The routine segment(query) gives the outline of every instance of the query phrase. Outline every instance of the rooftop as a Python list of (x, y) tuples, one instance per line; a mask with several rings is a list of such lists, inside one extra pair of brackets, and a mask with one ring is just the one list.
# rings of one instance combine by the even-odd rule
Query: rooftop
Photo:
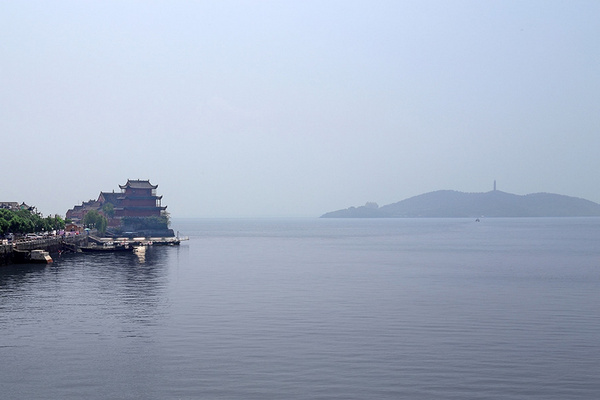
[(127, 183), (124, 185), (120, 185), (118, 186), (122, 189), (130, 188), (139, 189), (155, 189), (159, 186), (157, 185), (153, 185), (148, 181), (150, 180), (132, 180), (128, 179)]

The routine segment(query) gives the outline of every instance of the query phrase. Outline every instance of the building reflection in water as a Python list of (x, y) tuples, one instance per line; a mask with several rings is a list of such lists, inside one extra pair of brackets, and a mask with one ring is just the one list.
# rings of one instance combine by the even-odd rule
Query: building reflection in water
[(134, 253), (137, 257), (139, 263), (144, 264), (146, 261), (146, 254), (147, 246), (138, 246), (134, 248)]

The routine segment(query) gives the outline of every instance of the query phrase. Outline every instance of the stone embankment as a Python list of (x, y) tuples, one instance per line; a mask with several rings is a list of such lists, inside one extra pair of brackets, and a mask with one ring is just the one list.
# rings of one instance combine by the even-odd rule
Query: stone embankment
[(18, 241), (14, 243), (0, 245), (0, 264), (9, 264), (13, 262), (15, 253), (14, 250), (21, 251), (29, 251), (39, 249), (47, 251), (50, 253), (57, 253), (63, 251), (76, 251), (77, 248), (87, 245), (88, 237), (83, 235), (77, 235), (73, 236), (55, 236), (46, 238), (29, 240)]

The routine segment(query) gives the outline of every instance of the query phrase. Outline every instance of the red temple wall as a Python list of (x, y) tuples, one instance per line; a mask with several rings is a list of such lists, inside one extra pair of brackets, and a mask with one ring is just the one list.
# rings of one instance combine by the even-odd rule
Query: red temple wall
[(141, 199), (124, 199), (121, 204), (126, 207), (155, 207), (156, 205), (156, 199), (154, 198), (145, 198)]

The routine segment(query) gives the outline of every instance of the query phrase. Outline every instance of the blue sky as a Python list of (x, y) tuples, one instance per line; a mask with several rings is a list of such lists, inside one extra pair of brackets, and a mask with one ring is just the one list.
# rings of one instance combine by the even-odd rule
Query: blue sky
[(64, 214), (70, 207), (133, 179), (151, 179), (174, 217), (317, 216), (325, 212), (371, 201), (384, 205), (439, 188), (478, 193), (491, 190), (495, 178), (499, 189), (512, 193), (553, 192), (600, 201), (600, 157), (600, 74), (600, 3), (595, 1), (224, 1), (31, 1), (0, 3), (0, 125), (5, 174), (0, 189), (0, 200), (33, 203), (45, 214)]

